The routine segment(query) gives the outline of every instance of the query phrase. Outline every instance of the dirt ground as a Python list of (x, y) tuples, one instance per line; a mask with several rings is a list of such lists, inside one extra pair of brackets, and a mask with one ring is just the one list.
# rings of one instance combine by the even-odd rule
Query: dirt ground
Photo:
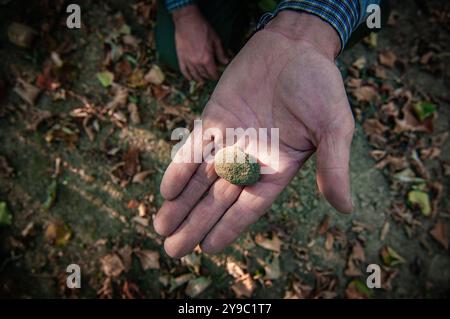
[[(12, 215), (12, 223), (0, 222), (0, 297), (57, 298), (77, 297), (86, 298), (164, 298), (187, 297), (220, 298), (415, 298), (450, 297), (450, 257), (448, 248), (450, 139), (446, 139), (450, 128), (450, 3), (446, 1), (395, 1), (389, 24), (376, 36), (371, 36), (342, 54), (339, 61), (357, 123), (357, 130), (352, 148), (351, 171), (352, 188), (357, 207), (352, 215), (341, 215), (329, 206), (316, 190), (314, 159), (309, 161), (264, 217), (234, 244), (219, 255), (207, 256), (198, 250), (181, 260), (172, 260), (163, 252), (161, 240), (152, 229), (151, 221), (162, 200), (158, 190), (162, 175), (170, 159), (172, 128), (190, 125), (200, 113), (214, 87), (213, 83), (202, 86), (186, 82), (177, 74), (161, 66), (166, 79), (162, 85), (144, 76), (158, 63), (153, 43), (154, 3), (150, 0), (113, 3), (93, 1), (81, 2), (83, 28), (71, 31), (65, 27), (66, 12), (62, 1), (37, 1), (32, 6), (20, 1), (0, 1), (0, 73), (7, 88), (0, 110), (0, 202), (5, 204), (4, 214)], [(21, 48), (10, 42), (7, 31), (12, 22), (24, 23), (36, 30), (36, 40), (30, 48)], [(408, 118), (407, 108), (421, 101), (430, 101), (438, 108), (424, 122)], [(382, 288), (370, 290), (365, 286), (368, 264), (379, 264), (382, 269)], [(66, 288), (66, 266), (74, 263), (81, 267), (81, 289)], [(431, 208), (430, 212), (410, 199), (413, 190), (425, 194)], [(98, 72), (114, 74), (114, 85), (102, 85)], [(40, 92), (35, 98), (33, 88)]]

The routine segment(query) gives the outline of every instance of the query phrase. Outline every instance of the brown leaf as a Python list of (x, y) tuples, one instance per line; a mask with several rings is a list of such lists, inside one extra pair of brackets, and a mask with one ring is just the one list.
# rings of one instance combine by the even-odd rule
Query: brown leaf
[(433, 117), (426, 118), (422, 123), (416, 118), (410, 105), (406, 106), (402, 110), (403, 115), (403, 119), (395, 119), (396, 125), (394, 129), (394, 133), (401, 133), (409, 131), (425, 132), (429, 133), (433, 133)]
[(386, 151), (378, 150), (373, 150), (369, 152), (370, 156), (376, 160), (374, 161), (379, 161), (386, 156)]
[(44, 121), (52, 117), (52, 113), (50, 111), (44, 110), (35, 110), (37, 111), (32, 111), (31, 118), (29, 122), (25, 128), (29, 131), (36, 131), (40, 124)]
[(159, 66), (155, 65), (153, 65), (149, 72), (144, 76), (145, 81), (151, 84), (157, 85), (161, 85), (164, 81), (165, 80), (165, 76)]
[(244, 276), (245, 274), (244, 270), (242, 268), (238, 263), (232, 260), (227, 260), (226, 268), (228, 273), (233, 277), (236, 279), (238, 279)]
[(447, 251), (449, 247), (448, 238), (448, 226), (446, 222), (444, 220), (440, 219), (441, 220), (438, 220), (433, 228), (430, 232), (431, 236), (446, 249)]
[(8, 26), (8, 28), (7, 32), (9, 41), (20, 47), (25, 48), (29, 48), (32, 44), (34, 39), (37, 32), (33, 29), (26, 25), (14, 22)]
[(282, 243), (281, 241), (276, 234), (273, 234), (272, 239), (267, 238), (265, 237), (261, 234), (257, 234), (255, 238), (255, 243), (265, 249), (270, 250), (277, 252), (280, 252)]
[(242, 277), (234, 283), (231, 287), (236, 296), (236, 298), (246, 297), (251, 299), (254, 289), (255, 291), (256, 285), (252, 278), (249, 274), (247, 274)]
[(443, 146), (449, 135), (449, 132), (446, 132), (439, 134), (432, 137), (432, 144), (434, 147), (438, 147), (438, 148)]
[(147, 214), (147, 208), (145, 204), (144, 203), (140, 203), (138, 207), (138, 213), (139, 217), (145, 217)]
[(367, 61), (365, 57), (363, 56), (359, 57), (357, 60), (356, 59), (352, 65), (354, 67), (359, 70), (362, 70), (366, 65)]
[(352, 246), (352, 250), (348, 258), (347, 263), (347, 267), (345, 271), (345, 275), (351, 277), (356, 277), (361, 275), (362, 273), (360, 269), (358, 268), (365, 260), (365, 255), (364, 250), (360, 243), (356, 241)]
[(141, 121), (137, 105), (133, 103), (129, 103), (127, 108), (130, 115), (130, 120), (133, 125), (137, 125), (141, 123)]
[(189, 297), (193, 298), (201, 294), (212, 282), (212, 280), (208, 278), (204, 277), (197, 277), (199, 278), (192, 279), (189, 281), (187, 286), (185, 292)]
[(325, 216), (322, 220), (319, 226), (317, 227), (316, 232), (317, 235), (322, 236), (328, 231), (330, 225), (331, 219), (330, 215), (325, 215)]
[(134, 183), (138, 183), (143, 184), (145, 180), (153, 171), (149, 170), (148, 170), (137, 173), (133, 177), (132, 182)]
[(362, 79), (356, 78), (350, 78), (347, 82), (347, 87), (352, 88), (357, 88), (362, 86)]
[(269, 280), (275, 280), (279, 279), (281, 275), (281, 271), (279, 258), (278, 254), (275, 254), (270, 262), (271, 263), (267, 263), (264, 265), (265, 275), (264, 279)]
[(428, 170), (421, 160), (420, 159), (416, 151), (413, 151), (411, 157), (410, 155), (410, 160), (412, 165), (417, 172), (423, 179), (428, 180), (432, 177), (431, 176)]
[(122, 288), (122, 297), (125, 299), (133, 299), (142, 298), (142, 295), (137, 285), (127, 280), (124, 284)]
[(353, 96), (357, 99), (358, 102), (372, 102), (378, 100), (378, 93), (377, 91), (374, 87), (367, 85), (356, 88), (352, 92)]
[(100, 259), (102, 269), (106, 276), (111, 277), (118, 277), (125, 269), (124, 265), (122, 261), (118, 255), (114, 253), (111, 253)]
[(368, 119), (364, 122), (363, 127), (363, 128), (366, 134), (369, 135), (375, 134), (382, 135), (389, 129), (384, 125), (377, 119)]
[(326, 238), (325, 245), (325, 249), (329, 251), (332, 250), (334, 242), (334, 238), (332, 234), (331, 233), (327, 233)]
[(107, 276), (109, 277), (106, 277), (97, 293), (98, 298), (103, 299), (112, 299), (113, 297), (113, 290), (111, 277)]
[(396, 62), (397, 58), (394, 52), (392, 51), (387, 51), (380, 53), (378, 57), (379, 59), (380, 64), (381, 64), (390, 68), (394, 67)]
[(107, 111), (108, 110), (109, 114), (113, 114), (117, 111), (116, 110), (121, 108), (125, 106), (127, 102), (129, 93), (128, 88), (115, 84), (113, 86), (113, 92), (114, 96), (112, 101), (110, 101), (106, 106)]
[(160, 268), (159, 259), (159, 254), (157, 251), (145, 250), (135, 250), (134, 252), (139, 259), (143, 270), (154, 269), (158, 269)]
[(33, 106), (36, 99), (39, 95), (41, 91), (40, 89), (20, 78), (18, 78), (16, 84), (16, 85), (13, 90), (13, 91), (21, 97), (21, 99), (25, 101), (28, 105)]
[(441, 155), (441, 149), (440, 149), (436, 147), (430, 147), (432, 148), (421, 149), (420, 151), (420, 155), (423, 160), (428, 160), (432, 159), (437, 158)]
[(383, 241), (385, 240), (387, 234), (388, 234), (390, 227), (390, 223), (386, 220), (383, 225), (382, 228), (380, 235), (380, 240)]
[(140, 167), (139, 154), (139, 149), (134, 147), (132, 147), (128, 149), (128, 151), (124, 154), (123, 158), (124, 166), (124, 172), (127, 176), (131, 178), (132, 177), (138, 172)]
[(391, 170), (395, 172), (403, 169), (407, 166), (407, 162), (404, 156), (398, 157), (388, 155), (383, 159), (376, 164), (374, 168), (381, 169), (382, 169), (388, 165), (389, 166)]
[(195, 251), (181, 258), (181, 261), (183, 265), (188, 267), (194, 270), (195, 273), (199, 274), (202, 260), (202, 255), (197, 253)]
[(131, 269), (132, 261), (132, 249), (129, 245), (125, 245), (125, 246), (120, 249), (119, 248), (118, 254), (119, 254), (124, 266), (124, 271), (127, 272)]
[(381, 106), (381, 114), (386, 116), (387, 117), (397, 118), (399, 114), (399, 111), (395, 104), (392, 101), (388, 103)]

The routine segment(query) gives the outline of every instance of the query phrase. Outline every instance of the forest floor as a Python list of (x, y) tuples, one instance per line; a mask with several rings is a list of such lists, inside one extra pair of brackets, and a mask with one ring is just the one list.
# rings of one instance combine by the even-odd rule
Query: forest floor
[[(357, 209), (352, 215), (341, 215), (329, 206), (317, 191), (313, 157), (305, 166), (264, 217), (221, 254), (209, 256), (198, 250), (180, 260), (173, 260), (164, 253), (161, 239), (152, 229), (152, 218), (162, 201), (158, 190), (162, 175), (170, 159), (172, 128), (192, 125), (193, 120), (200, 114), (215, 84), (199, 85), (185, 81), (179, 75), (161, 66), (160, 74), (153, 44), (155, 5), (149, 1), (127, 1), (128, 5), (109, 6), (104, 2), (82, 2), (82, 29), (68, 30), (65, 25), (66, 13), (61, 1), (36, 1), (36, 6), (26, 6), (20, 1), (4, 1), (0, 5), (0, 74), (6, 89), (0, 107), (0, 297), (164, 298), (185, 297), (226, 298), (230, 297), (279, 298), (411, 298), (450, 297), (450, 257), (448, 247), (450, 159), (450, 18), (450, 3), (442, 1), (409, 1), (395, 2), (389, 23), (379, 34), (370, 36), (342, 54), (338, 61), (357, 123), (351, 158), (351, 182)], [(6, 31), (13, 22), (26, 24), (36, 31), (36, 41), (30, 48), (21, 48), (11, 42)], [(365, 287), (368, 264), (379, 264), (382, 270), (382, 288), (373, 290)], [(74, 263), (81, 267), (82, 289), (66, 288), (67, 266)]]

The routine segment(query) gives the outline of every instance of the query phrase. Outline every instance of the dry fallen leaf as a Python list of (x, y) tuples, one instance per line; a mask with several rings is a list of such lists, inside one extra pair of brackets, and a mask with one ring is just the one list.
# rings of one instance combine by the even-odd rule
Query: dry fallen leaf
[(124, 167), (124, 172), (126, 176), (131, 178), (131, 177), (135, 176), (135, 174), (139, 172), (140, 168), (139, 154), (140, 152), (138, 148), (132, 147), (127, 150), (123, 157)]
[(189, 281), (187, 286), (185, 292), (188, 296), (192, 298), (196, 297), (202, 293), (212, 282), (212, 280), (208, 278), (204, 277), (197, 277), (199, 278), (192, 279)]
[(377, 91), (373, 86), (367, 85), (365, 85), (360, 87), (356, 88), (352, 91), (352, 95), (356, 98), (358, 102), (372, 102), (378, 100), (378, 96), (379, 96)]
[(112, 93), (114, 96), (112, 100), (106, 105), (106, 109), (108, 110), (109, 114), (113, 114), (116, 110), (121, 108), (125, 106), (127, 102), (129, 93), (129, 90), (125, 87), (115, 84), (113, 86)]
[(124, 265), (121, 259), (118, 255), (114, 253), (111, 253), (106, 255), (100, 260), (102, 269), (106, 276), (109, 277), (118, 277), (125, 269)]
[(33, 106), (36, 99), (39, 95), (41, 91), (40, 89), (33, 85), (20, 78), (18, 78), (16, 84), (14, 88), (14, 92), (18, 94), (23, 101), (25, 101), (28, 105)]
[(265, 249), (270, 250), (277, 252), (280, 252), (282, 243), (281, 241), (276, 234), (273, 234), (272, 239), (267, 238), (263, 235), (261, 234), (257, 234), (255, 238), (255, 243)]
[(181, 258), (181, 261), (183, 265), (188, 267), (192, 269), (195, 273), (199, 274), (201, 265), (202, 255), (195, 252), (193, 252)]
[(447, 251), (449, 247), (448, 236), (448, 225), (444, 220), (440, 219), (441, 220), (438, 220), (433, 228), (430, 232), (431, 236), (446, 249)]
[(143, 270), (154, 269), (158, 269), (160, 268), (159, 259), (159, 253), (156, 251), (146, 250), (142, 250), (136, 249), (138, 250), (134, 250), (134, 254), (139, 258)]
[(61, 221), (53, 221), (48, 224), (44, 235), (47, 240), (53, 244), (57, 246), (62, 246), (66, 245), (72, 236), (72, 231), (71, 231), (70, 227)]
[(132, 283), (127, 280), (124, 284), (122, 288), (122, 297), (125, 299), (133, 299), (142, 298), (142, 295), (140, 291), (138, 286), (134, 283)]
[(132, 253), (133, 251), (131, 247), (132, 246), (126, 245), (125, 246), (118, 250), (118, 255), (119, 253), (121, 259), (124, 266), (124, 271), (127, 272), (131, 269), (132, 263)]
[(379, 59), (380, 64), (381, 64), (388, 67), (393, 68), (397, 59), (396, 54), (392, 51), (386, 51), (381, 53), (380, 53), (378, 57)]
[(331, 233), (327, 233), (325, 243), (325, 249), (329, 251), (332, 250), (334, 242), (334, 238), (332, 234)]
[(165, 76), (159, 66), (155, 65), (153, 65), (149, 72), (144, 76), (145, 81), (151, 84), (157, 85), (161, 85), (164, 81), (165, 80)]
[(330, 225), (331, 219), (330, 215), (326, 215), (322, 220), (318, 227), (317, 227), (316, 231), (317, 235), (322, 236), (328, 231)]
[(238, 262), (231, 260), (227, 260), (226, 267), (228, 273), (232, 276), (237, 279), (240, 278), (245, 275), (245, 273), (241, 266), (238, 263)]
[(269, 280), (275, 280), (279, 279), (281, 275), (281, 271), (279, 258), (278, 254), (275, 254), (270, 262), (265, 264), (264, 266), (265, 274), (264, 279)]
[(8, 28), (7, 32), (9, 40), (16, 45), (25, 48), (29, 48), (32, 44), (34, 38), (37, 33), (37, 32), (28, 26), (26, 25), (15, 22), (8, 26)]
[(193, 279), (195, 279), (195, 275), (192, 273), (186, 273), (188, 274), (183, 274), (175, 278), (171, 278), (170, 280), (170, 284), (169, 293), (173, 291), (187, 282)]
[(345, 275), (351, 277), (356, 277), (361, 275), (362, 273), (360, 269), (360, 265), (365, 261), (365, 255), (364, 250), (360, 243), (356, 241), (352, 246), (352, 250), (348, 258), (347, 263), (347, 267), (345, 271)]
[(383, 225), (380, 233), (380, 240), (383, 241), (384, 241), (389, 231), (390, 227), (390, 223), (386, 220)]
[(236, 298), (246, 297), (248, 298), (252, 297), (253, 291), (255, 290), (256, 286), (255, 282), (249, 274), (248, 274), (239, 278), (231, 287), (236, 296)]
[(141, 123), (141, 121), (137, 105), (134, 103), (130, 103), (127, 108), (130, 115), (130, 121), (133, 125), (137, 125)]
[(113, 297), (113, 290), (111, 277), (107, 276), (109, 277), (106, 277), (97, 293), (98, 298), (103, 299), (112, 299)]
[(151, 170), (147, 170), (138, 173), (133, 176), (132, 182), (134, 183), (138, 183), (143, 184), (145, 180), (152, 172)]
[(387, 127), (381, 123), (378, 119), (375, 119), (371, 118), (373, 119), (368, 119), (364, 122), (363, 127), (364, 130), (367, 135), (377, 134), (379, 135), (383, 135), (388, 129), (388, 127)]

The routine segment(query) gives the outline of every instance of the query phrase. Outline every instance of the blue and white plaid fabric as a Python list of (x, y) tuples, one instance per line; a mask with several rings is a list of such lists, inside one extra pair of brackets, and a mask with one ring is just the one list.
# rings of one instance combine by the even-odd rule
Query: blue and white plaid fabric
[(169, 12), (171, 12), (175, 10), (190, 4), (194, 3), (194, 0), (165, 0), (166, 4), (166, 7)]
[[(261, 29), (274, 17), (281, 11), (286, 10), (304, 11), (319, 17), (331, 25), (336, 30), (339, 35), (341, 43), (341, 49), (343, 49), (353, 31), (364, 21), (367, 15), (366, 9), (371, 4), (379, 4), (381, 0), (283, 0), (277, 7), (275, 11), (271, 13), (267, 13), (263, 15), (258, 25), (257, 30)], [(172, 11), (195, 2), (194, 0), (165, 0), (167, 9)]]

